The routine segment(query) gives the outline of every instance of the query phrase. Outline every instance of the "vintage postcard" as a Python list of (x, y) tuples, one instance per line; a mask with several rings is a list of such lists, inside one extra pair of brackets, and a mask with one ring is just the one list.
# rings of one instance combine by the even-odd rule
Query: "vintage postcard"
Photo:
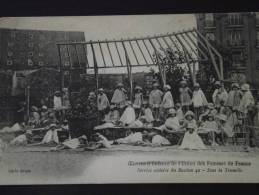
[(71, 184), (104, 183), (198, 183), (259, 182), (259, 176), (259, 102), (259, 12), (244, 12), (240, 13), (210, 13), (155, 15), (60, 17), (12, 17), (0, 18), (0, 184)]

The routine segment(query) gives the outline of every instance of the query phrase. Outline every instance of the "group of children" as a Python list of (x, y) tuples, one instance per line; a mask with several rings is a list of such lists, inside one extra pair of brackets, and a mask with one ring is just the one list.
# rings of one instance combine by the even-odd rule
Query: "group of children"
[(94, 129), (98, 129), (117, 126), (140, 127), (153, 127), (164, 121), (164, 124), (153, 129), (159, 129), (164, 132), (181, 131), (183, 130), (192, 135), (187, 139), (189, 141), (181, 143), (192, 143), (189, 138), (195, 135), (196, 139), (199, 134), (205, 134), (209, 135), (207, 141), (212, 145), (223, 144), (227, 144), (227, 138), (234, 138), (234, 129), (239, 125), (244, 123), (248, 116), (249, 108), (255, 104), (255, 101), (248, 84), (243, 84), (240, 88), (238, 83), (232, 83), (230, 92), (227, 92), (222, 82), (215, 82), (215, 86), (216, 88), (212, 96), (213, 103), (209, 103), (199, 84), (195, 83), (193, 87), (193, 91), (189, 88), (186, 81), (181, 81), (179, 90), (180, 94), (178, 103), (174, 103), (173, 97), (171, 93), (171, 87), (166, 84), (161, 92), (158, 82), (153, 84), (153, 89), (149, 94), (148, 100), (144, 100), (141, 87), (136, 86), (133, 102), (127, 101), (126, 91), (121, 83), (118, 84), (110, 103), (102, 88), (99, 91), (97, 104), (99, 112), (102, 114), (104, 123)]
[[(95, 130), (103, 129), (118, 126), (122, 127), (139, 128), (145, 127), (148, 131), (132, 133), (126, 137), (115, 141), (115, 144), (122, 143), (133, 144), (137, 142), (159, 145), (169, 145), (176, 144), (173, 134), (177, 132), (183, 136), (180, 141), (181, 145), (180, 148), (199, 149), (206, 149), (204, 142), (210, 145), (227, 144), (228, 138), (235, 138), (234, 130), (239, 125), (245, 123), (250, 109), (255, 103), (248, 84), (243, 84), (240, 88), (237, 83), (233, 83), (229, 92), (225, 89), (223, 83), (219, 82), (215, 83), (216, 88), (212, 96), (213, 103), (208, 103), (207, 99), (198, 83), (195, 83), (192, 91), (188, 86), (186, 81), (181, 81), (179, 90), (180, 94), (179, 98), (179, 102), (175, 103), (171, 91), (170, 85), (164, 85), (163, 91), (159, 89), (159, 85), (157, 82), (153, 84), (153, 89), (146, 100), (143, 95), (141, 86), (136, 86), (133, 101), (127, 100), (126, 91), (121, 83), (118, 84), (110, 102), (103, 89), (99, 88), (97, 98), (97, 107), (101, 120), (101, 124), (95, 127)], [(57, 104), (61, 107), (62, 105), (59, 99), (59, 94), (55, 94), (54, 101), (54, 109), (48, 109), (45, 105), (40, 109), (34, 106), (31, 109), (29, 124), (34, 127), (41, 126), (48, 126), (49, 130), (44, 137), (40, 144), (48, 143), (52, 141), (58, 144), (60, 144), (57, 134), (58, 125), (57, 114), (58, 109)], [(69, 139), (67, 144), (59, 145), (58, 148), (65, 148), (74, 143), (80, 143), (88, 139), (83, 137), (77, 140)], [(29, 131), (19, 138), (28, 141), (31, 135), (31, 132)], [(104, 140), (103, 136), (98, 133), (99, 140)], [(68, 130), (67, 121), (63, 121), (67, 124), (62, 126)], [(96, 97), (92, 91), (89, 97)], [(102, 142), (107, 144), (107, 140)], [(13, 144), (16, 144), (14, 139)]]

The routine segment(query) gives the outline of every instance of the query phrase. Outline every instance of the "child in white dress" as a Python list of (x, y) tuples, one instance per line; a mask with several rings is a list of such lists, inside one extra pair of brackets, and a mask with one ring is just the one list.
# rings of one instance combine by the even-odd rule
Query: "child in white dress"
[(179, 148), (182, 149), (189, 149), (193, 150), (206, 149), (206, 147), (203, 142), (201, 138), (199, 136), (196, 130), (196, 129), (195, 125), (191, 124), (188, 124), (186, 133), (185, 134), (181, 144)]

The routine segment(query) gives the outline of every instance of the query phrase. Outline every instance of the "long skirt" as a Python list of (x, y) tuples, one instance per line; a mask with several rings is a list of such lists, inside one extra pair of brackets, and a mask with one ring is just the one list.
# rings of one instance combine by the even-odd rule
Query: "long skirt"
[(184, 136), (183, 140), (179, 148), (182, 149), (206, 149), (206, 148), (202, 140), (196, 132), (191, 133), (187, 132), (186, 132)]

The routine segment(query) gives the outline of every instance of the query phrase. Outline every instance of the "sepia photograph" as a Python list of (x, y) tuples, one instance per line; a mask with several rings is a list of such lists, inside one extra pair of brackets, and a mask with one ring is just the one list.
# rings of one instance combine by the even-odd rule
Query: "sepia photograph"
[(213, 13), (138, 15), (44, 17), (0, 17), (0, 184), (77, 184), (100, 183), (231, 183), (259, 182), (259, 91), (259, 12), (235, 12), (231, 13)]

